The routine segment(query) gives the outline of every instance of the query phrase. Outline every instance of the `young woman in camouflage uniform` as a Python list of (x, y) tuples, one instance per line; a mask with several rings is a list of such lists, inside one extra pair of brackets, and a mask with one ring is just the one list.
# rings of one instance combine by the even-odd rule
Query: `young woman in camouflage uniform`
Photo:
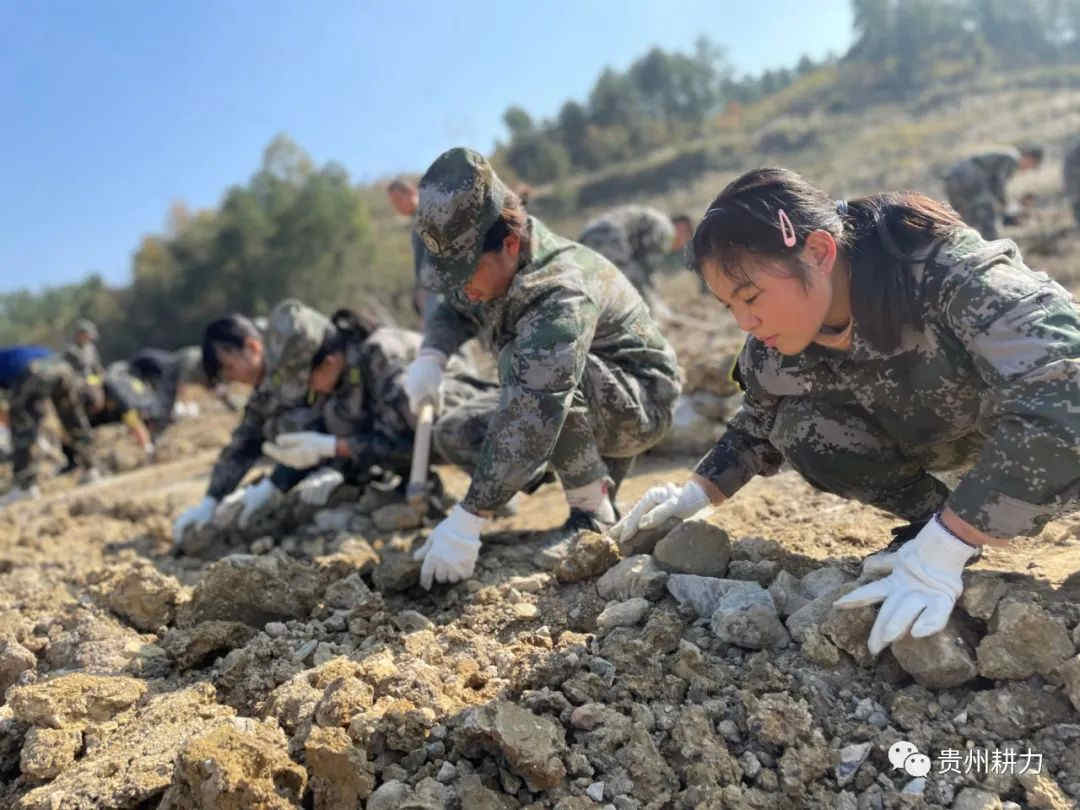
[[(846, 596), (836, 605), (850, 608), (884, 601), (868, 641), (873, 653), (909, 632), (918, 638), (942, 630), (962, 589), (961, 570), (982, 545), (1036, 534), (1051, 519), (1080, 509), (1080, 317), (1066, 290), (1026, 265), (1010, 241), (987, 242), (940, 203), (914, 193), (883, 194), (837, 203), (793, 172), (762, 168), (733, 181), (714, 201), (694, 233), (694, 265), (749, 336), (736, 367), (746, 393), (744, 405), (686, 485), (652, 488), (612, 531), (617, 538), (727, 500), (754, 475), (773, 475), (785, 459), (815, 487), (885, 509), (914, 523), (900, 551), (871, 557), (867, 569), (889, 575)], [(952, 492), (931, 471), (965, 471)]]

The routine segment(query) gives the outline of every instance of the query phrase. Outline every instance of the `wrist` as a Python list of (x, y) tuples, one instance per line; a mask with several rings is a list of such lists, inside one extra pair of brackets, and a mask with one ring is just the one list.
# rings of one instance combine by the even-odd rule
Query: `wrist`
[(448, 356), (440, 350), (430, 347), (424, 347), (420, 349), (416, 359), (425, 359), (436, 363), (440, 370), (444, 370), (448, 362)]
[(453, 519), (456, 524), (465, 529), (475, 534), (479, 533), (489, 520), (487, 517), (469, 511), (459, 504), (456, 504), (447, 519)]
[(715, 505), (723, 502), (726, 498), (723, 492), (711, 481), (696, 473), (693, 473), (688, 480), (688, 484), (695, 484), (703, 493), (708, 503)]

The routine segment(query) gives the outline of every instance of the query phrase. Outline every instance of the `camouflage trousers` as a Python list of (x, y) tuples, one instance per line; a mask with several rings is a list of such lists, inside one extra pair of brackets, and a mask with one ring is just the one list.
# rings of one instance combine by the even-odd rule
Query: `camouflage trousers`
[(945, 183), (948, 200), (964, 222), (977, 230), (987, 241), (998, 238), (998, 224), (1003, 214), (1002, 206), (984, 180), (969, 177), (963, 173), (947, 177)]
[[(675, 403), (654, 395), (647, 382), (590, 354), (581, 382), (575, 391), (563, 425), (549, 458), (522, 458), (521, 466), (529, 469), (530, 479), (540, 474), (546, 465), (557, 473), (564, 487), (575, 489), (605, 476), (617, 485), (636, 456), (658, 443), (670, 427)], [(471, 473), (479, 466), (489, 423), (500, 406), (500, 391), (496, 389), (480, 393), (456, 407), (446, 409), (436, 423), (433, 438), (435, 447), (444, 458)]]
[(81, 379), (68, 363), (55, 355), (35, 360), (12, 390), (10, 403), (14, 477), (16, 485), (25, 488), (35, 484), (37, 471), (32, 461), (32, 450), (36, 442), (40, 425), (45, 416), (47, 401), (51, 401), (70, 442), (75, 462), (84, 469), (93, 467), (91, 427), (80, 399)]
[(977, 434), (946, 444), (913, 450), (902, 448), (885, 432), (861, 406), (790, 396), (782, 401), (769, 440), (807, 481), (818, 489), (875, 506), (910, 521), (924, 520), (942, 507), (950, 493), (949, 486), (928, 471), (957, 471), (973, 465), (984, 440)]

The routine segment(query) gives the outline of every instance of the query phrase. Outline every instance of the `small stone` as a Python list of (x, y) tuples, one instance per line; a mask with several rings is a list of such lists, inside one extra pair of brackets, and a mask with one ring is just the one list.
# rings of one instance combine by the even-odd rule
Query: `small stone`
[(436, 776), (437, 781), (444, 784), (453, 781), (457, 775), (457, 768), (449, 762), (444, 761)]
[(354, 514), (352, 509), (347, 507), (319, 509), (313, 516), (314, 523), (319, 530), (325, 532), (341, 532), (347, 529)]
[(623, 560), (607, 571), (597, 582), (597, 591), (602, 598), (610, 600), (625, 600), (640, 596), (655, 602), (663, 596), (669, 574), (661, 570), (650, 555), (636, 555)]
[(53, 729), (33, 727), (28, 730), (21, 752), (20, 767), (22, 773), (36, 780), (48, 780), (54, 778), (75, 761), (75, 757), (83, 744), (83, 733), (77, 729)]
[(812, 599), (803, 589), (800, 581), (787, 571), (782, 569), (778, 571), (768, 588), (780, 616), (786, 618), (808, 603)]
[(901, 792), (905, 794), (921, 796), (925, 793), (926, 783), (925, 777), (919, 777), (909, 781), (904, 787)]
[(613, 540), (606, 535), (590, 531), (582, 531), (565, 541), (565, 552), (555, 563), (553, 569), (555, 577), (562, 583), (574, 583), (598, 577), (618, 562), (619, 558), (618, 548)]
[(891, 650), (902, 669), (913, 677), (921, 686), (932, 689), (946, 689), (956, 687), (973, 679), (977, 673), (975, 655), (965, 637), (966, 633), (962, 626), (963, 618), (955, 612), (944, 629), (928, 637), (918, 638), (906, 635), (892, 643)]
[(958, 605), (971, 617), (989, 621), (997, 607), (998, 603), (1010, 590), (1008, 583), (1000, 576), (986, 572), (969, 572), (964, 573), (964, 589), (959, 598)]
[(2, 702), (3, 695), (9, 687), (18, 681), (23, 672), (36, 669), (37, 660), (35, 655), (12, 638), (0, 640), (0, 702)]
[(825, 566), (811, 571), (804, 575), (799, 584), (812, 600), (820, 597), (847, 583), (852, 581), (852, 577), (847, 574), (843, 569), (835, 566)]
[(727, 574), (728, 579), (756, 582), (764, 587), (769, 585), (775, 577), (779, 569), (779, 562), (772, 560), (751, 561), (747, 560), (735, 560), (729, 564)]
[(683, 574), (674, 574), (667, 580), (667, 589), (680, 604), (692, 608), (699, 617), (711, 617), (729, 594), (741, 594), (738, 601), (751, 601), (756, 600), (763, 604), (772, 597), (759, 584), (731, 579), (723, 579)]
[(852, 780), (856, 773), (868, 756), (872, 748), (872, 743), (867, 742), (848, 745), (840, 750), (840, 761), (834, 769), (837, 785), (842, 787)]
[(651, 608), (651, 604), (648, 600), (641, 597), (637, 597), (626, 601), (609, 603), (596, 619), (597, 629), (603, 632), (616, 627), (631, 626), (638, 624)]
[(264, 536), (253, 541), (249, 547), (250, 553), (254, 555), (260, 555), (268, 553), (275, 547), (275, 541), (273, 537), (269, 536)]
[(971, 787), (964, 787), (957, 795), (952, 804), (952, 810), (1002, 810), (1002, 804), (997, 794)]
[(522, 620), (531, 620), (536, 618), (539, 614), (539, 609), (535, 604), (527, 602), (517, 602), (512, 607), (515, 618)]
[(1051, 617), (1039, 605), (1026, 601), (1006, 599), (999, 603), (988, 628), (990, 632), (980, 642), (976, 651), (979, 674), (989, 679), (1024, 679), (1034, 674), (1049, 675), (1075, 652), (1065, 624), (1059, 619)]
[(772, 539), (756, 536), (746, 536), (735, 541), (732, 547), (732, 560), (748, 560), (756, 562), (766, 559), (779, 560), (783, 555), (783, 548), (778, 542)]
[(590, 783), (586, 791), (587, 795), (596, 802), (601, 802), (604, 797), (604, 791), (605, 783), (601, 781)]
[(685, 520), (656, 544), (653, 555), (659, 567), (672, 573), (691, 574), (709, 577), (722, 577), (726, 572), (731, 555), (731, 542), (727, 533), (719, 527), (705, 520)]
[(393, 616), (391, 620), (395, 627), (403, 633), (410, 633), (425, 630), (432, 630), (436, 625), (427, 617), (415, 610), (406, 609)]
[(385, 532), (397, 531), (419, 527), (423, 524), (424, 510), (405, 503), (395, 503), (383, 506), (377, 509), (371, 514), (371, 518), (378, 530)]
[(757, 585), (757, 591), (746, 589), (734, 589), (722, 597), (710, 620), (710, 627), (715, 635), (723, 641), (748, 649), (772, 649), (786, 647), (790, 642), (790, 637), (778, 615), (769, 592)]
[(288, 631), (287, 626), (281, 622), (270, 622), (265, 625), (264, 630), (271, 638), (277, 638), (285, 636)]

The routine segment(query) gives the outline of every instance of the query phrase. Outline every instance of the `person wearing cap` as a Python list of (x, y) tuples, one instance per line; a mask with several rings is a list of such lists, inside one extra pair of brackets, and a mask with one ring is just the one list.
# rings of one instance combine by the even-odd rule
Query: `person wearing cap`
[[(344, 308), (330, 317), (334, 329), (311, 359), (308, 383), (320, 421), (317, 430), (284, 433), (263, 444), (263, 453), (285, 466), (299, 470), (316, 470), (306, 482), (300, 499), (314, 503), (324, 503), (332, 490), (345, 481), (354, 485), (368, 483), (376, 470), (401, 476), (404, 483), (410, 471), (415, 421), (403, 384), (406, 368), (417, 356), (423, 336), (415, 331), (386, 326), (380, 327), (371, 319)], [(442, 390), (446, 406), (455, 408), (489, 386), (478, 380), (462, 356), (452, 356)]]
[(415, 219), (418, 206), (419, 193), (415, 184), (406, 178), (399, 177), (390, 182), (387, 187), (388, 200), (396, 213), (411, 220), (410, 239), (414, 263), (414, 282), (413, 303), (415, 312), (422, 317), (435, 302), (436, 295), (425, 287), (425, 268), (429, 260), (426, 249), (415, 228)]
[(424, 343), (417, 360), (410, 365), (404, 384), (413, 408), (438, 395), (446, 360), (466, 339), (478, 335), (497, 357), (499, 388), (442, 413), (435, 427), (434, 444), (443, 456), (471, 472), (471, 484), (462, 502), (436, 527), (416, 556), (423, 559), (421, 582), (424, 587), (471, 577), (480, 547), (479, 535), (491, 514), (548, 467), (559, 476), (571, 511), (563, 529), (603, 529), (615, 522), (613, 495), (634, 457), (657, 443), (671, 424), (674, 404), (681, 387), (675, 355), (628, 278), (600, 254), (554, 234), (539, 220), (528, 215), (482, 155), (470, 149), (454, 148), (438, 157), (420, 181), (417, 230), (432, 258), (431, 279), (443, 299), (426, 318)]
[(107, 424), (123, 423), (148, 458), (154, 455), (154, 436), (164, 430), (169, 421), (169, 414), (154, 389), (132, 374), (126, 362), (119, 361), (109, 365), (99, 382), (88, 382), (84, 388), (83, 399), (88, 418), (92, 427)]
[(73, 326), (71, 339), (64, 349), (63, 355), (65, 360), (85, 379), (94, 384), (100, 384), (105, 372), (97, 349), (96, 342), (99, 338), (97, 327), (92, 321), (85, 319), (79, 319)]
[(849, 593), (834, 604), (842, 609), (882, 603), (867, 642), (873, 655), (903, 636), (925, 637), (943, 629), (963, 588), (962, 569), (986, 545), (1037, 535), (1049, 521), (1080, 510), (1080, 315), (1069, 293), (1043, 273), (1030, 270), (1010, 240), (986, 241), (944, 204), (914, 192), (876, 194), (850, 201), (836, 201), (793, 171), (764, 167), (735, 179), (711, 202), (690, 243), (693, 264), (748, 336), (734, 371), (746, 393), (740, 410), (685, 483), (652, 487), (609, 534), (622, 543), (639, 531), (729, 500), (755, 475), (774, 475), (786, 461), (815, 488), (874, 506), (905, 520), (890, 548), (865, 560), (863, 573), (884, 576)]
[(83, 404), (84, 385), (80, 376), (64, 358), (44, 346), (16, 346), (0, 349), (0, 386), (9, 394), (14, 481), (14, 487), (0, 499), (0, 506), (38, 496), (37, 471), (32, 459), (32, 453), (45, 412), (46, 401), (51, 401), (70, 442), (76, 465), (83, 470), (82, 481), (87, 482), (97, 479), (92, 452), (92, 432)]
[(598, 252), (622, 270), (643, 296), (653, 291), (652, 277), (673, 257), (678, 257), (692, 234), (692, 223), (686, 215), (669, 216), (653, 207), (637, 205), (625, 205), (607, 211), (588, 223), (578, 239), (580, 243)]
[(1037, 168), (1042, 163), (1043, 147), (1032, 144), (1022, 144), (1015, 147), (1006, 147), (969, 156), (953, 165), (945, 176), (945, 187), (948, 200), (964, 222), (979, 231), (985, 240), (997, 239), (998, 223), (1007, 215), (1013, 215), (1013, 209), (1007, 198), (1006, 185), (1016, 172)]
[[(206, 495), (200, 503), (184, 511), (173, 523), (174, 542), (180, 544), (188, 528), (198, 528), (211, 520), (219, 503), (234, 490), (262, 454), (262, 444), (282, 433), (309, 429), (316, 424), (318, 416), (309, 400), (307, 383), (311, 360), (332, 328), (328, 318), (294, 299), (287, 299), (276, 306), (269, 316), (266, 331), (261, 331), (245, 316), (234, 314), (207, 325), (203, 339), (203, 362), (208, 379), (244, 383), (254, 387), (240, 422), (215, 463)], [(254, 516), (269, 505), (300, 479), (294, 470), (277, 465), (270, 476), (232, 496), (244, 502), (238, 521), (245, 528)]]

